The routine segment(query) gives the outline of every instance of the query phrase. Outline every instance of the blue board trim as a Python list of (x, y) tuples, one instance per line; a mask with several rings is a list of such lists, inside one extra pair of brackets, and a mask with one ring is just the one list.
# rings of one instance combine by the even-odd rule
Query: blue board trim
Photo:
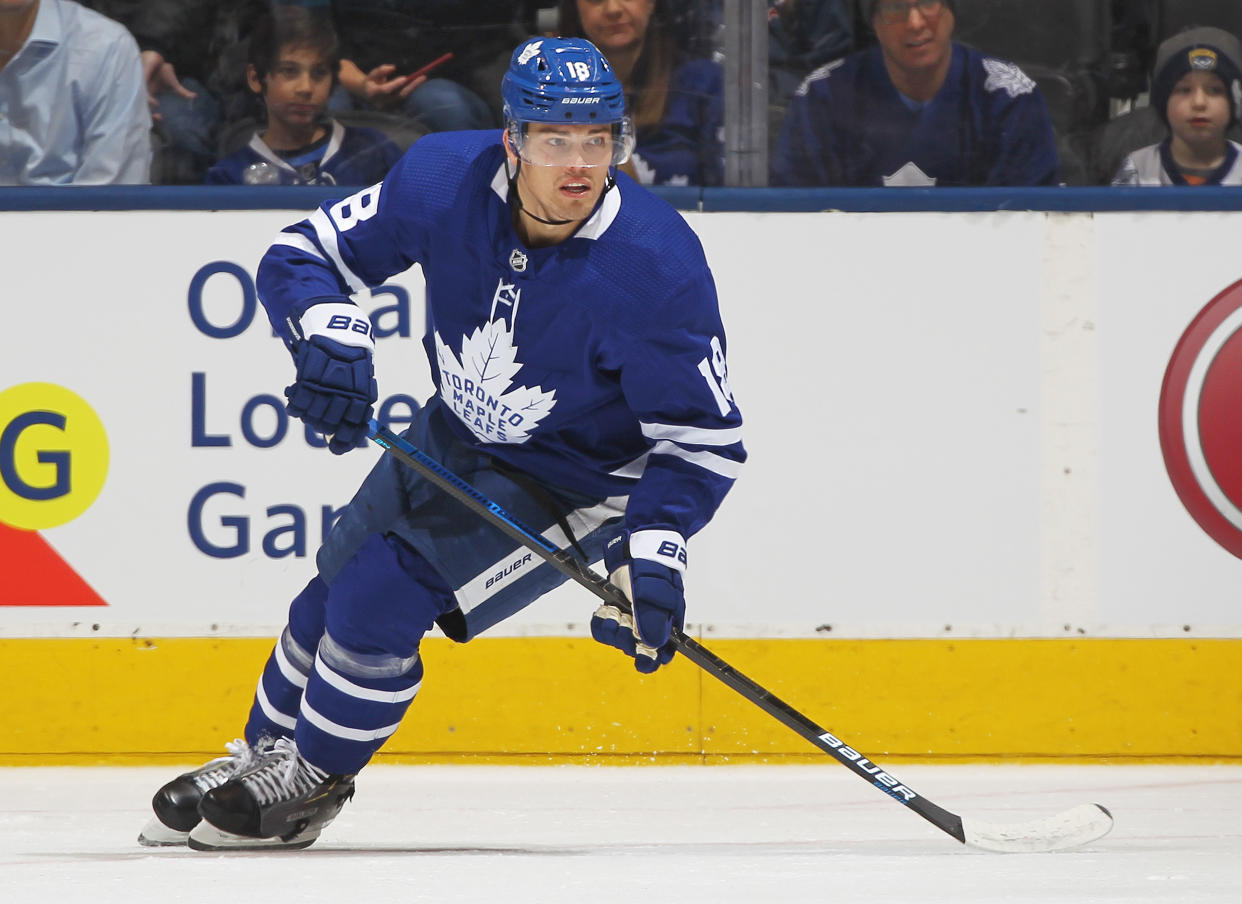
[[(899, 189), (785, 188), (724, 188), (656, 187), (654, 192), (682, 211), (805, 212), (830, 211), (862, 212), (1113, 211), (1242, 211), (1242, 187), (1111, 188), (1107, 187), (1018, 188), (903, 188)], [(343, 197), (353, 189), (333, 187), (233, 186), (69, 186), (61, 187), (0, 187), (0, 212), (31, 211), (154, 210), (311, 210), (324, 201)]]

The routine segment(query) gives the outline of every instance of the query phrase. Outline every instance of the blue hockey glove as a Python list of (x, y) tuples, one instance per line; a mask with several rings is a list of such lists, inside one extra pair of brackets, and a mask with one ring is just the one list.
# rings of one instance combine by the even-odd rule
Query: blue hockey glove
[(328, 447), (333, 454), (342, 454), (365, 443), (372, 407), (378, 396), (370, 348), (342, 344), (321, 335), (313, 335), (293, 347), (297, 378), (285, 391), (288, 412), (329, 438)]
[(641, 673), (651, 673), (672, 660), (675, 650), (670, 638), (673, 627), (680, 629), (684, 626), (685, 603), (682, 573), (686, 560), (684, 540), (676, 533), (664, 530), (625, 531), (605, 548), (605, 563), (611, 582), (631, 600), (633, 615), (623, 613), (618, 607), (606, 604), (598, 608), (591, 620), (591, 635), (599, 642), (618, 648), (635, 659), (635, 667)]

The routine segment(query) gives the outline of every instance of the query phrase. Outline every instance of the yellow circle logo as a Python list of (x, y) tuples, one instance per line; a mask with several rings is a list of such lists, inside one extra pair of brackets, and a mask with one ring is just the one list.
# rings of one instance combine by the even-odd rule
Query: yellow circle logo
[(20, 529), (38, 530), (68, 523), (86, 511), (100, 494), (106, 477), (109, 455), (107, 437), (101, 420), (84, 400), (64, 387), (46, 383), (25, 383), (0, 391), (0, 522)]

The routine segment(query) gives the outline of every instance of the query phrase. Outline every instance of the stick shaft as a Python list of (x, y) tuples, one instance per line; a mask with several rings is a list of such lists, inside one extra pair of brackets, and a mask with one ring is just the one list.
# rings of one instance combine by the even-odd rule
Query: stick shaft
[[(675, 626), (671, 635), (675, 648), (697, 666), (713, 676), (859, 776), (960, 842), (966, 842), (961, 818), (918, 794), (891, 774), (727, 663)], [(626, 612), (630, 611), (629, 600), (604, 578), (524, 524), (409, 442), (372, 420), (370, 437), (387, 452), (418, 473), (604, 601)]]

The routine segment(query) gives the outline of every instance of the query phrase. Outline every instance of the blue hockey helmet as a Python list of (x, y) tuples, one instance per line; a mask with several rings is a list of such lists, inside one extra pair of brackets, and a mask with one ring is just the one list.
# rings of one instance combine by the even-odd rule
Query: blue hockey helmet
[(527, 40), (515, 49), (501, 86), (505, 126), (515, 150), (521, 155), (525, 136), (524, 126), (529, 123), (568, 124), (611, 124), (613, 137), (611, 165), (619, 165), (627, 160), (633, 147), (632, 125), (626, 113), (623, 89), (610, 64), (593, 44), (582, 38), (539, 37)]

